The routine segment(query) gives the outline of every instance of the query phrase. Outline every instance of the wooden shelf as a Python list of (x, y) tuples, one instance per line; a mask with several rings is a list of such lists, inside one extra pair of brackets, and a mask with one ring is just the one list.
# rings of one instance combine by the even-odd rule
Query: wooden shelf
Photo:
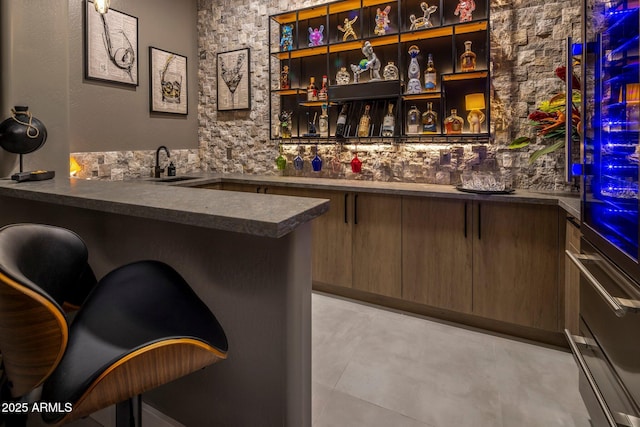
[(486, 78), (488, 75), (488, 71), (475, 71), (473, 72), (464, 72), (452, 74), (442, 75), (443, 81), (454, 81), (469, 80), (482, 78)]
[[(269, 22), (269, 31), (271, 35), (270, 92), (274, 110), (270, 111), (270, 120), (277, 116), (279, 105), (294, 112), (292, 126), (294, 134), (305, 129), (304, 115), (308, 108), (319, 108), (324, 104), (335, 106), (350, 104), (349, 126), (353, 130), (355, 114), (367, 103), (373, 102), (372, 116), (376, 122), (374, 126), (377, 132), (387, 104), (392, 102), (396, 107), (396, 136), (384, 138), (379, 136), (363, 138), (364, 142), (383, 141), (393, 143), (406, 141), (435, 143), (470, 142), (482, 142), (490, 139), (489, 133), (456, 135), (434, 134), (406, 135), (406, 111), (413, 102), (421, 109), (426, 108), (426, 103), (432, 102), (442, 122), (452, 107), (462, 110), (466, 93), (484, 93), (486, 103), (489, 99), (489, 72), (486, 68), (490, 57), (489, 14), (490, 0), (475, 0), (482, 3), (480, 9), (486, 12), (481, 19), (465, 23), (453, 22), (441, 6), (431, 20), (437, 24), (447, 20), (447, 24), (410, 31), (406, 22), (408, 10), (418, 6), (419, 2), (404, 0), (342, 0), (272, 16)], [(338, 86), (333, 79), (340, 67), (346, 67), (364, 57), (361, 50), (365, 41), (371, 42), (381, 63), (381, 75), (386, 63), (395, 62), (404, 81), (367, 81), (370, 73), (362, 74), (361, 82)], [(286, 90), (272, 90), (278, 86), (279, 74), (286, 64), (298, 86), (311, 77), (329, 76), (329, 101), (307, 101), (305, 87)], [(421, 72), (420, 79), (423, 92), (418, 94), (404, 94), (409, 63), (407, 48), (414, 43), (422, 50), (418, 59)], [(462, 41), (472, 40), (480, 69), (470, 72), (457, 72)], [(383, 8), (390, 4), (391, 30), (382, 36), (370, 34), (368, 38), (361, 36), (373, 30), (376, 8)], [(284, 23), (295, 26), (294, 42), (299, 48), (288, 51), (279, 51), (276, 35)], [(424, 91), (423, 73), (426, 67), (427, 54), (433, 54), (437, 75), (437, 91), (431, 92)], [(306, 47), (306, 27), (315, 26), (322, 22), (325, 26), (325, 44), (317, 47)], [(354, 27), (360, 38), (344, 41), (335, 26), (341, 23), (347, 15), (352, 19), (355, 13), (359, 18)], [(288, 143), (304, 143), (309, 140), (331, 143), (336, 142), (335, 137), (309, 137), (299, 136), (291, 139)], [(338, 110), (333, 108), (329, 110), (330, 122), (329, 131), (333, 132)], [(490, 109), (488, 105), (486, 129), (490, 128)], [(350, 139), (337, 141), (347, 143)]]

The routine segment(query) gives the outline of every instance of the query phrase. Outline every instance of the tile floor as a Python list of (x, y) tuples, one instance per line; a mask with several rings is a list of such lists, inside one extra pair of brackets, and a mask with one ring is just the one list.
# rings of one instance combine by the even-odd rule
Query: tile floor
[(577, 368), (570, 353), (474, 331), (316, 293), (313, 297), (313, 360), (312, 364), (313, 392), (312, 412), (313, 427), (390, 427), (443, 427), (447, 426), (500, 427), (522, 426), (526, 427), (589, 426), (588, 416), (578, 392)]
[[(578, 392), (576, 365), (569, 353), (424, 319), (322, 294), (314, 293), (312, 299), (313, 314), (312, 411), (313, 427), (515, 427), (555, 427), (566, 426), (589, 427), (588, 415)], [(89, 418), (69, 425), (76, 427), (96, 427), (100, 425)]]

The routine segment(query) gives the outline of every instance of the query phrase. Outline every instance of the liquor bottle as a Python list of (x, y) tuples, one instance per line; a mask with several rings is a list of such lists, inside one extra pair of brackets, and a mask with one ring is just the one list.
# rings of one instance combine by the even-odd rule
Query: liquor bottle
[(318, 92), (317, 88), (315, 84), (315, 77), (310, 77), (310, 82), (308, 86), (307, 87), (307, 101), (317, 101), (318, 99)]
[(328, 95), (327, 76), (323, 75), (321, 88), (318, 92), (317, 99), (320, 101), (327, 101), (328, 97)]
[(427, 105), (427, 109), (422, 115), (422, 134), (432, 134), (437, 132), (437, 115), (432, 109), (432, 104), (430, 101)]
[(427, 67), (424, 74), (425, 84), (425, 91), (436, 91), (437, 85), (437, 73), (434, 64), (432, 54), (428, 54)]
[(335, 133), (336, 137), (345, 138), (346, 136), (347, 112), (348, 106), (347, 104), (343, 104), (341, 111), (339, 114), (336, 125), (336, 131)]
[(327, 108), (328, 108), (326, 103), (322, 103), (322, 112), (319, 118), (319, 123), (318, 127), (320, 135), (320, 136), (325, 137), (329, 136), (328, 135), (328, 119)]
[(388, 111), (383, 119), (382, 130), (382, 137), (390, 137), (394, 136), (395, 128), (395, 117), (393, 113), (394, 104), (389, 103), (388, 107)]
[(419, 134), (420, 116), (420, 112), (415, 105), (410, 108), (407, 114), (407, 134)]
[(461, 134), (464, 122), (462, 118), (457, 115), (457, 109), (451, 109), (451, 115), (447, 117), (444, 121), (445, 129), (445, 134)]
[(281, 73), (280, 82), (280, 89), (289, 89), (290, 87), (289, 71), (289, 67), (288, 65), (284, 65)]
[(365, 110), (363, 114), (360, 119), (358, 129), (358, 137), (367, 137), (369, 136), (369, 132), (370, 124), (371, 121), (369, 113), (370, 109), (370, 105), (367, 104), (365, 107)]
[(476, 55), (471, 49), (472, 41), (465, 41), (464, 43), (465, 47), (465, 51), (463, 53), (460, 58), (461, 71), (466, 72), (474, 71), (476, 67)]

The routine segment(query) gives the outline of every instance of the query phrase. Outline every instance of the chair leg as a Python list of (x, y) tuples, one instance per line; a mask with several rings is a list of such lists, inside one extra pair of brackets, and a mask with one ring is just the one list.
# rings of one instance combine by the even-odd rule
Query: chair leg
[[(11, 427), (26, 427), (28, 417), (28, 413), (4, 413), (0, 410), (0, 426)], [(0, 406), (4, 402), (17, 402), (21, 399), (16, 399), (12, 397), (9, 388), (6, 378), (6, 376), (2, 375), (0, 387)]]
[(116, 404), (116, 427), (142, 427), (142, 418), (141, 395)]

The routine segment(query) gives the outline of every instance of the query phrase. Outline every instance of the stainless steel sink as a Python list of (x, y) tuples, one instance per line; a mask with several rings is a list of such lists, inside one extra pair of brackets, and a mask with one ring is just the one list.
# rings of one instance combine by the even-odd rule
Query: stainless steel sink
[(198, 179), (198, 177), (180, 176), (175, 176), (171, 177), (168, 177), (154, 180), (157, 182), (168, 183), (184, 181), (196, 179)]

